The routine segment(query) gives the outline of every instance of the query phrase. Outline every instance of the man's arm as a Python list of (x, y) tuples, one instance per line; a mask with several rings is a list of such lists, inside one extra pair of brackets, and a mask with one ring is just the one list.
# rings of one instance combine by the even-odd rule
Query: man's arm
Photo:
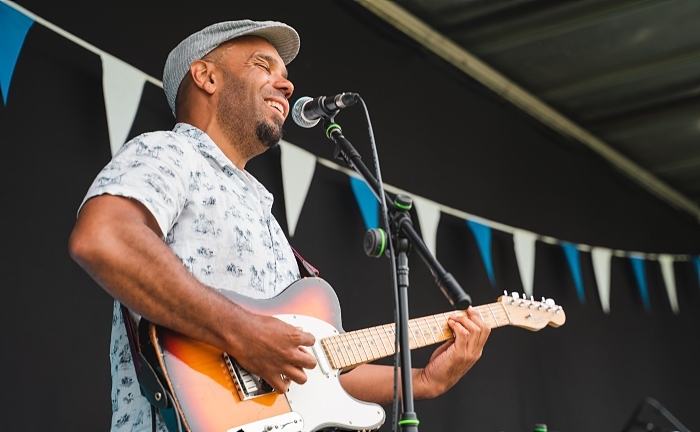
[[(490, 329), (481, 319), (473, 308), (469, 308), (465, 316), (451, 316), (448, 320), (448, 324), (456, 336), (436, 349), (425, 368), (412, 370), (413, 397), (417, 400), (434, 398), (444, 393), (456, 383), (475, 363), (481, 357), (484, 345), (490, 334)], [(384, 405), (390, 404), (393, 399), (393, 386), (394, 374), (393, 367), (380, 365), (365, 364), (341, 376), (341, 383), (349, 394), (358, 399)]]
[(81, 210), (69, 242), (70, 254), (106, 291), (133, 311), (153, 322), (214, 346), (233, 355), (242, 366), (263, 378), (280, 393), (286, 391), (290, 380), (300, 383), (307, 381), (303, 368), (314, 368), (315, 358), (299, 347), (312, 345), (315, 337), (275, 318), (248, 312), (215, 291), (197, 281), (162, 240), (162, 234), (154, 217), (142, 204), (132, 199), (110, 195), (101, 195), (88, 200)]

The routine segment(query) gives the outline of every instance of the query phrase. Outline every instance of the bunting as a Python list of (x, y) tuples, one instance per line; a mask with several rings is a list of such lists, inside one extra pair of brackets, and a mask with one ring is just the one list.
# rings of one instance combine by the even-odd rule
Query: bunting
[(101, 53), (103, 72), (103, 88), (111, 150), (113, 155), (126, 142), (138, 109), (141, 98), (143, 87), (146, 81), (146, 76), (143, 72), (107, 53)]
[(629, 259), (632, 265), (634, 274), (637, 282), (640, 295), (642, 302), (644, 306), (645, 310), (650, 311), (651, 307), (647, 285), (646, 276), (646, 265), (643, 257), (635, 255), (631, 255)]
[(606, 314), (610, 314), (610, 292), (611, 270), (611, 266), (612, 250), (607, 248), (593, 247), (591, 253), (592, 263), (600, 300), (602, 309)]
[(283, 182), (283, 189), (289, 236), (293, 237), (304, 203), (314, 175), (316, 163), (316, 157), (312, 154), (283, 140), (280, 141), (281, 153), (281, 167)]
[(516, 259), (522, 282), (525, 295), (528, 297), (533, 296), (535, 255), (535, 243), (537, 236), (533, 233), (521, 230), (516, 230), (513, 235), (514, 244)]
[(487, 226), (471, 220), (467, 220), (467, 223), (473, 234), (476, 240), (478, 248), (492, 286), (492, 287), (496, 287), (495, 279), (492, 262), (491, 249), (491, 229)]
[(434, 202), (421, 197), (412, 197), (418, 220), (423, 240), (429, 250), (433, 256), (436, 256), (437, 242), (437, 230), (440, 218), (440, 210), (437, 204)]
[(3, 3), (0, 3), (0, 46), (2, 49), (0, 56), (0, 91), (3, 96), (3, 104), (7, 105), (9, 90), (14, 70), (25, 40), (27, 34), (34, 21), (25, 15)]
[[(496, 276), (493, 269), (491, 245), (492, 229), (512, 234), (518, 269), (526, 296), (532, 295), (534, 290), (535, 243), (540, 241), (561, 246), (565, 254), (580, 304), (586, 304), (581, 268), (581, 250), (590, 250), (594, 274), (602, 309), (610, 314), (611, 270), (611, 256), (629, 258), (642, 302), (647, 311), (652, 310), (646, 279), (646, 260), (658, 259), (670, 305), (675, 315), (680, 313), (673, 263), (680, 261), (691, 261), (696, 271), (698, 285), (700, 285), (700, 256), (651, 254), (580, 245), (511, 227), (440, 205), (426, 198), (414, 196), (410, 193), (385, 184), (387, 192), (407, 194), (413, 198), (424, 242), (434, 256), (437, 249), (437, 231), (441, 216), (445, 212), (465, 220), (475, 239), (491, 285), (496, 287)], [(11, 81), (27, 35), (33, 24), (38, 23), (101, 57), (103, 68), (103, 89), (111, 151), (115, 153), (127, 139), (139, 107), (144, 85), (146, 80), (162, 88), (162, 82), (35, 15), (9, 0), (0, 0), (0, 91), (3, 96), (3, 104), (7, 105)], [(290, 237), (294, 235), (314, 175), (316, 163), (320, 163), (348, 174), (352, 190), (367, 229), (379, 227), (379, 204), (370, 188), (351, 171), (334, 163), (317, 157), (283, 140), (281, 144), (281, 162), (287, 223)]]
[(585, 305), (586, 301), (583, 286), (579, 250), (576, 245), (569, 243), (563, 243), (562, 246), (570, 268), (575, 285), (579, 301), (581, 304)]
[(373, 192), (365, 182), (351, 175), (350, 180), (353, 193), (358, 204), (367, 230), (377, 228), (379, 227), (379, 203)]
[(661, 254), (658, 259), (660, 264), (665, 285), (671, 308), (675, 315), (679, 314), (679, 306), (677, 296), (674, 272), (673, 269), (673, 258), (667, 254)]

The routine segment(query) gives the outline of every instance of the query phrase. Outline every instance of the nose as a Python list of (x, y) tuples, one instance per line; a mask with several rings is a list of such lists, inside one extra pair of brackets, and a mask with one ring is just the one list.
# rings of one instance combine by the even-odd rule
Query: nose
[(280, 75), (278, 79), (276, 80), (274, 85), (276, 89), (277, 89), (283, 93), (286, 99), (290, 99), (292, 95), (294, 90), (294, 86), (292, 82), (288, 79), (281, 75)]

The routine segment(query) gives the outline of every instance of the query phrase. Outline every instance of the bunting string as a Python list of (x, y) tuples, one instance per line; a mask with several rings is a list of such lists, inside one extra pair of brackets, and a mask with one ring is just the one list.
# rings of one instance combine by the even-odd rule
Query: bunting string
[[(394, 194), (406, 194), (412, 197), (425, 243), (432, 254), (436, 253), (437, 228), (441, 214), (448, 214), (465, 221), (476, 242), (491, 285), (497, 288), (497, 279), (492, 266), (491, 231), (495, 230), (512, 235), (517, 264), (525, 294), (533, 295), (534, 286), (535, 243), (540, 242), (561, 247), (569, 267), (579, 303), (586, 304), (580, 265), (580, 252), (590, 253), (601, 306), (606, 313), (610, 313), (610, 262), (612, 257), (627, 258), (635, 277), (641, 302), (647, 311), (652, 310), (646, 279), (647, 261), (659, 261), (669, 303), (674, 313), (679, 314), (679, 309), (673, 267), (674, 262), (691, 261), (700, 283), (700, 255), (653, 253), (607, 248), (572, 242), (510, 226), (449, 207), (390, 185), (384, 185), (387, 191)], [(21, 54), (25, 38), (35, 22), (101, 57), (103, 68), (103, 89), (112, 154), (126, 141), (134, 120), (142, 94), (143, 86), (147, 82), (162, 88), (161, 81), (62, 29), (9, 0), (0, 0), (0, 64), (0, 90), (3, 95), (3, 102), (7, 107), (11, 81), (16, 63)], [(379, 223), (379, 206), (373, 193), (355, 172), (334, 162), (314, 155), (290, 143), (281, 141), (283, 187), (289, 234), (293, 238), (317, 164), (346, 174), (364, 221), (366, 228), (376, 228)]]

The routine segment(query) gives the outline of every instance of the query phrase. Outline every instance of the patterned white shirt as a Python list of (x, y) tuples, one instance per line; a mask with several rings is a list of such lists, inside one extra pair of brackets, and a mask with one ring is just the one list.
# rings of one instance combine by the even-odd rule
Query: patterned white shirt
[[(119, 195), (135, 199), (147, 207), (166, 236), (164, 240), (194, 277), (208, 286), (230, 290), (254, 298), (269, 298), (279, 293), (300, 276), (294, 255), (282, 230), (272, 213), (273, 196), (250, 174), (235, 167), (206, 133), (188, 124), (178, 123), (173, 130), (148, 133), (137, 137), (126, 143), (98, 175), (83, 201), (101, 194)], [(112, 374), (112, 431), (151, 431), (150, 405), (140, 392), (119, 304), (114, 302), (110, 355)], [(166, 431), (159, 419), (158, 431)]]

